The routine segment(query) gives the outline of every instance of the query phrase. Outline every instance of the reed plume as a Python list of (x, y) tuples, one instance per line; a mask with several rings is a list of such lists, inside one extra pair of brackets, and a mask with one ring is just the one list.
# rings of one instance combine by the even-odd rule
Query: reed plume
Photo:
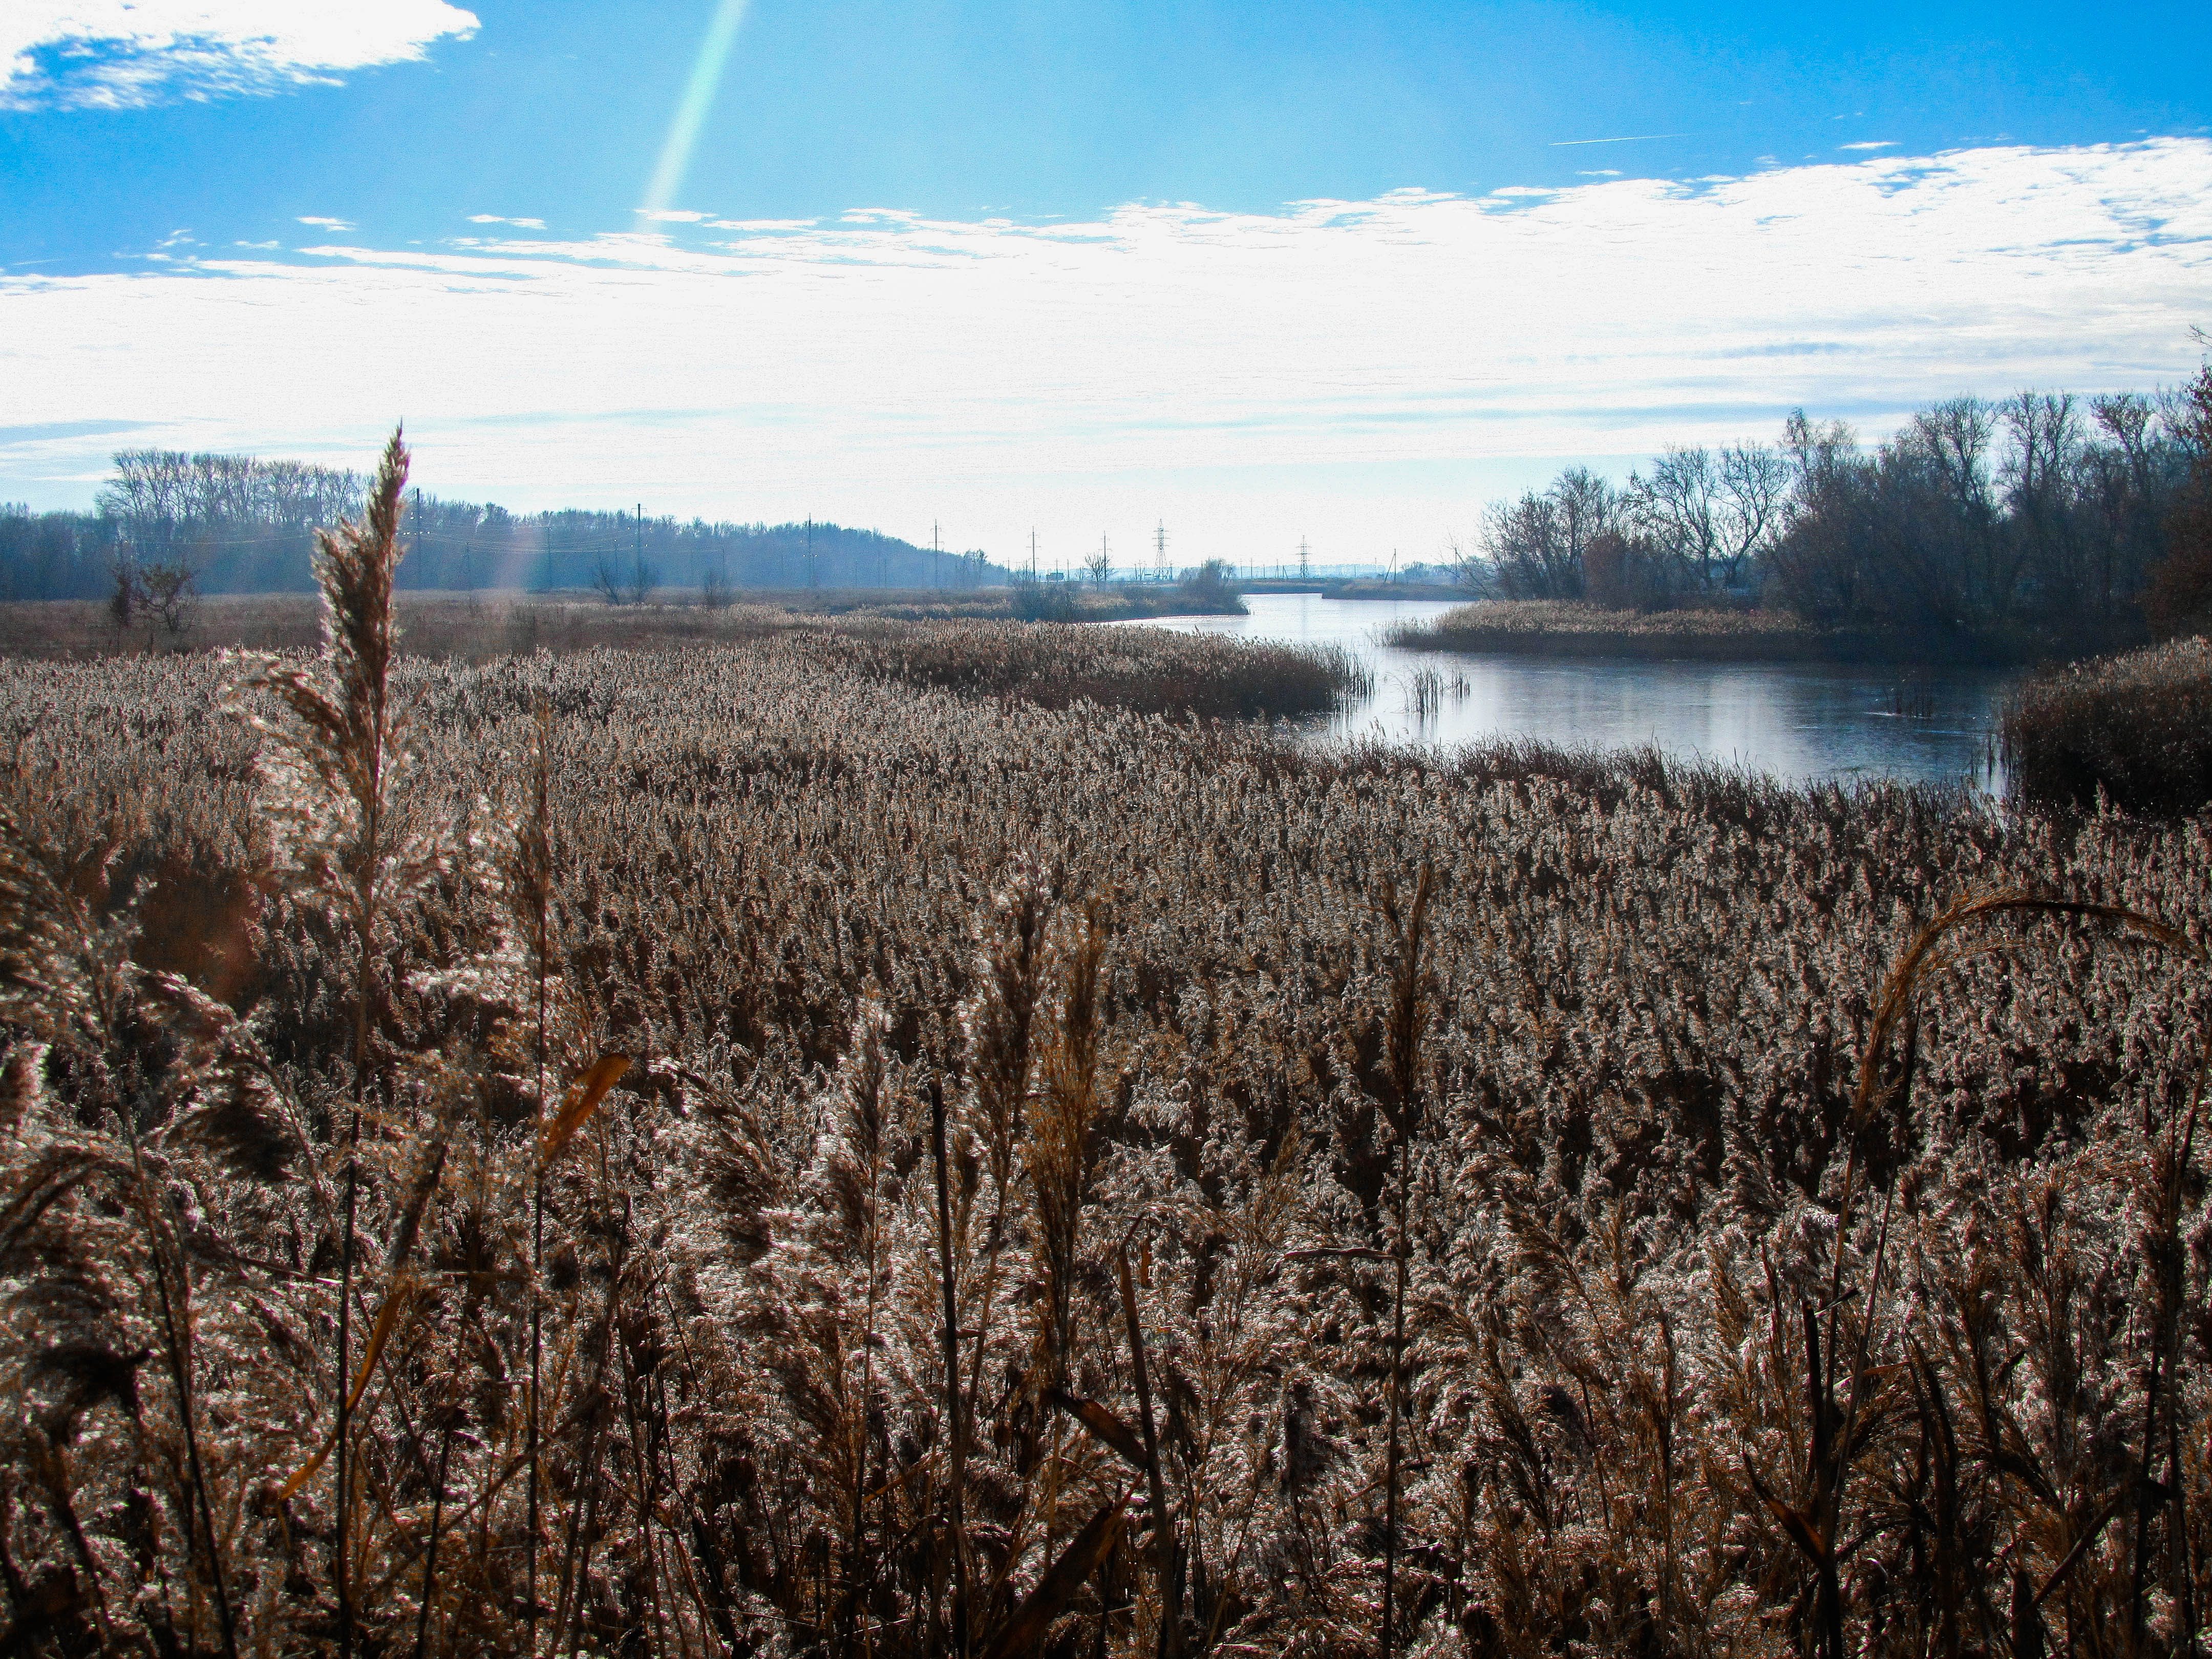
[(405, 709), (391, 683), (398, 643), (393, 606), (394, 577), (404, 551), (398, 540), (410, 457), (397, 428), (380, 458), (363, 520), (318, 532), (314, 570), (323, 602), (324, 653), (313, 665), (270, 662), (249, 684), (278, 704), (281, 714), (253, 716), (264, 738), (262, 805), (280, 877), (298, 898), (345, 926), (354, 957), (350, 1043), (351, 1105), (348, 1118), (337, 1322), (333, 1578), (340, 1659), (349, 1659), (355, 1637), (348, 1558), (354, 1498), (349, 1466), (355, 1395), (349, 1388), (355, 1240), (359, 1217), (361, 1115), (371, 1101), (372, 1034), (386, 991), (378, 961), (395, 898), (414, 890), (439, 867), (441, 849), (419, 835), (407, 783), (410, 767)]

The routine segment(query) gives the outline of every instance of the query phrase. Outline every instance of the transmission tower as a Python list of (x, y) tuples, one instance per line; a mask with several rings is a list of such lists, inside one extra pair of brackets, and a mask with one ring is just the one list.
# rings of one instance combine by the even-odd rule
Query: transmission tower
[(1302, 534), (1299, 548), (1298, 575), (1302, 581), (1310, 579), (1310, 550), (1307, 538)]

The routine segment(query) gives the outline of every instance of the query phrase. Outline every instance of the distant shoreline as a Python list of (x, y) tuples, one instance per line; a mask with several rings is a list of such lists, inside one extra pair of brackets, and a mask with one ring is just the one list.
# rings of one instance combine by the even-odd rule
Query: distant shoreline
[[(583, 591), (399, 589), (394, 601), (404, 650), (414, 654), (480, 656), (604, 646), (637, 649), (723, 644), (795, 628), (869, 623), (1144, 621), (1167, 616), (1242, 613), (1242, 603), (1233, 592), (1211, 593), (1182, 586), (1107, 584), (1106, 592), (1071, 582), (1028, 588), (969, 589), (809, 588), (744, 591), (708, 605), (696, 590), (659, 589), (638, 604), (612, 604)], [(0, 660), (87, 660), (109, 656), (217, 650), (313, 650), (322, 644), (319, 600), (309, 592), (198, 595), (185, 606), (173, 631), (143, 614), (119, 626), (105, 603), (79, 599), (0, 601)], [(1019, 601), (1033, 593), (1048, 613), (1024, 618)]]
[(1386, 638), (1397, 648), (1469, 654), (1506, 654), (1593, 659), (1812, 663), (1913, 666), (2021, 667), (2112, 653), (2141, 642), (2136, 632), (2115, 630), (2063, 635), (2050, 630), (2021, 627), (1977, 630), (1822, 629), (1786, 612), (1701, 611), (1637, 612), (1553, 602), (1492, 600), (1469, 604), (1429, 622), (1401, 623)]

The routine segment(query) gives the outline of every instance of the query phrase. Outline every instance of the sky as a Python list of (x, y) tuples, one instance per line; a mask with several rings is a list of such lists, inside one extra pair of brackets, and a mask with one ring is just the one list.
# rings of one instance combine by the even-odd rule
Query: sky
[(250, 451), (362, 467), (404, 417), (423, 487), (449, 497), (771, 521), (815, 516), (1014, 558), (1069, 564), (1100, 545), (1142, 565), (1164, 522), (1171, 559), (1431, 559), (1498, 497), (1583, 463), (1622, 477), (1664, 445), (1772, 436), (1795, 406), (1880, 436), (1917, 404), (1960, 392), (2148, 388), (2193, 371), (2212, 289), (2212, 7), (1976, 5), (1074, 3), (1061, 0), (467, 5), (441, 0), (9, 0), (0, 9), (0, 501), (85, 507), (118, 447)]

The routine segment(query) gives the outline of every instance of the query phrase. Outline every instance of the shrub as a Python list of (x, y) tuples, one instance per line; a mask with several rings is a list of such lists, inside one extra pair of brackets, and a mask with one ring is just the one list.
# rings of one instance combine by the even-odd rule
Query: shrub
[(1033, 622), (1073, 623), (1081, 619), (1081, 607), (1073, 589), (1073, 584), (1046, 584), (1039, 582), (1018, 583), (1011, 592), (1010, 607), (1017, 619)]
[(1231, 580), (1229, 566), (1220, 559), (1210, 559), (1182, 577), (1179, 585), (1182, 599), (1207, 610), (1240, 612), (1245, 610), (1241, 599)]

